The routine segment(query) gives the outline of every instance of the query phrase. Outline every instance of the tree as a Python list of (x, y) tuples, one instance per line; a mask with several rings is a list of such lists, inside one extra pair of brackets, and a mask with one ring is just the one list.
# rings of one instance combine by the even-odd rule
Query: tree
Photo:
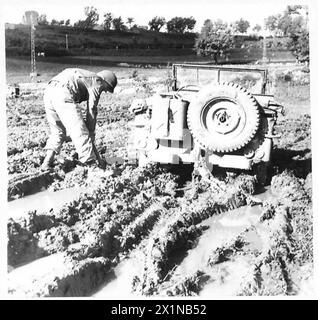
[(86, 19), (84, 20), (80, 20), (74, 24), (74, 28), (75, 27), (86, 30), (93, 29), (99, 19), (99, 15), (96, 8), (92, 7), (85, 7), (84, 10), (86, 17)]
[(127, 29), (127, 28), (124, 24), (123, 20), (122, 19), (120, 15), (118, 18), (113, 18), (112, 22), (113, 28), (117, 31), (126, 31)]
[(99, 15), (96, 8), (92, 7), (85, 7), (84, 11), (85, 11), (86, 18), (85, 21), (87, 29), (92, 29), (97, 23), (99, 19)]
[(63, 26), (64, 24), (64, 20), (60, 20), (58, 23), (59, 26)]
[[(293, 6), (287, 6), (284, 15), (289, 17), (289, 24), (283, 25), (285, 34), (289, 37), (288, 47), (296, 57), (297, 61), (302, 62), (309, 62), (310, 57), (309, 56), (309, 31), (307, 21), (308, 15), (308, 11), (306, 6), (298, 5)], [(306, 17), (303, 16), (305, 13)]]
[(282, 35), (289, 38), (288, 47), (292, 52), (295, 56), (298, 61), (303, 62), (309, 62), (309, 33), (307, 20), (308, 18), (308, 11), (306, 6), (298, 5), (288, 6), (283, 13), (274, 16), (270, 16), (265, 20), (266, 28), (274, 33), (274, 35)]
[(38, 19), (38, 24), (41, 25), (48, 25), (49, 23), (45, 14), (41, 14), (41, 16), (40, 14), (38, 18), (37, 21)]
[(156, 31), (159, 32), (162, 27), (166, 24), (165, 18), (163, 17), (159, 17), (157, 16), (155, 17), (151, 20), (148, 22), (148, 24), (150, 28), (150, 30)]
[(253, 28), (252, 30), (256, 32), (257, 33), (261, 31), (262, 27), (258, 24), (256, 24)]
[(278, 33), (278, 28), (279, 22), (281, 18), (281, 15), (279, 14), (275, 15), (272, 15), (266, 18), (265, 19), (264, 23), (265, 25), (265, 29), (271, 32), (275, 35)]
[(132, 23), (134, 22), (134, 18), (130, 17), (128, 17), (127, 20), (127, 24), (129, 24), (129, 29), (133, 28), (132, 27)]
[(58, 26), (59, 24), (59, 23), (56, 19), (52, 19), (51, 21), (51, 25), (54, 26)]
[(103, 25), (104, 30), (106, 30), (107, 31), (111, 29), (113, 17), (112, 13), (106, 13), (104, 16), (104, 20), (102, 25)]
[(69, 26), (70, 24), (70, 19), (67, 19), (65, 22), (65, 26)]
[(188, 31), (193, 29), (196, 22), (196, 21), (193, 17), (187, 18), (179, 17), (175, 17), (173, 18), (167, 22), (167, 31), (171, 33), (175, 32), (176, 33), (184, 33), (187, 29)]
[(188, 18), (184, 18), (184, 22), (186, 26), (186, 30), (188, 31), (193, 30), (196, 23), (196, 21), (192, 16)]
[(234, 44), (232, 32), (226, 23), (221, 20), (214, 21), (214, 22), (209, 19), (205, 21), (200, 34), (196, 40), (195, 44), (195, 48), (198, 54), (204, 56), (209, 56), (213, 57), (215, 63), (218, 64), (218, 58), (222, 55), (227, 53), (229, 49), (233, 47)]
[(286, 10), (282, 14), (272, 15), (265, 19), (265, 28), (270, 31), (276, 36), (278, 35), (283, 36), (288, 36), (289, 33), (294, 32), (293, 30), (299, 29), (302, 25), (306, 24), (304, 17), (302, 16), (300, 12), (304, 7), (300, 5), (296, 5), (294, 6), (287, 6)]
[(295, 14), (299, 15), (301, 10), (305, 9), (305, 7), (301, 5), (288, 5), (286, 9), (287, 13), (290, 14)]
[(290, 41), (288, 42), (288, 46), (289, 48), (295, 56), (298, 62), (304, 62), (308, 63), (310, 58), (309, 55), (309, 33), (308, 29), (303, 29), (298, 31), (290, 35)]
[(242, 18), (239, 19), (241, 20), (235, 21), (233, 26), (234, 28), (234, 32), (242, 33), (246, 33), (249, 27), (250, 27), (250, 23), (246, 20), (245, 20)]

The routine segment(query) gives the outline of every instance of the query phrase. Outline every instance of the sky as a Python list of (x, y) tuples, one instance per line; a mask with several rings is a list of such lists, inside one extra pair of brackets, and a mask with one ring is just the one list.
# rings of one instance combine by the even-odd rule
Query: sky
[(52, 19), (61, 20), (70, 19), (72, 23), (84, 18), (84, 7), (91, 6), (96, 7), (100, 15), (99, 23), (102, 22), (103, 15), (107, 12), (111, 12), (116, 17), (121, 16), (126, 23), (127, 17), (133, 17), (137, 25), (148, 25), (148, 21), (155, 16), (163, 16), (168, 20), (176, 16), (188, 17), (193, 16), (197, 21), (196, 26), (194, 31), (200, 31), (204, 21), (208, 19), (214, 20), (219, 18), (225, 21), (230, 22), (243, 18), (249, 21), (252, 27), (256, 24), (262, 25), (265, 17), (278, 13), (282, 13), (288, 4), (306, 2), (301, 0), (296, 1), (278, 0), (242, 0), (238, 1), (228, 0), (66, 0), (11, 0), (3, 3), (1, 9), (5, 22), (16, 23), (21, 23), (24, 12), (30, 10), (34, 10), (41, 14), (45, 14), (50, 22)]

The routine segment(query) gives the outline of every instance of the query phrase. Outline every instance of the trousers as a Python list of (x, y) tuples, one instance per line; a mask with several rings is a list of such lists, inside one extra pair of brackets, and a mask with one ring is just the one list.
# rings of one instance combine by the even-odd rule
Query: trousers
[(45, 147), (46, 150), (52, 150), (57, 153), (59, 152), (66, 137), (66, 132), (70, 136), (78, 154), (79, 160), (80, 162), (85, 163), (96, 159), (93, 147), (93, 142), (82, 115), (79, 105), (70, 99), (70, 93), (67, 88), (61, 85), (57, 82), (49, 83), (44, 93), (44, 104), (47, 118), (50, 128), (50, 134)]

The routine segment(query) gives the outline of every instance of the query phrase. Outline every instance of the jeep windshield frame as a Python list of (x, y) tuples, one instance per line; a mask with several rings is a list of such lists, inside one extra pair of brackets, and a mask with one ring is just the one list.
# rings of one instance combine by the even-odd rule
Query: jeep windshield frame
[[(196, 70), (196, 79), (198, 84), (199, 76), (199, 70), (209, 70), (217, 72), (217, 82), (220, 82), (221, 80), (222, 73), (227, 72), (257, 73), (261, 75), (261, 88), (260, 92), (251, 92), (254, 94), (266, 94), (266, 87), (268, 76), (268, 69), (254, 68), (230, 67), (211, 65), (186, 64), (172, 64), (172, 90), (177, 91), (181, 88), (178, 88), (178, 69), (191, 69)], [(191, 91), (198, 91), (196, 90), (188, 90)]]

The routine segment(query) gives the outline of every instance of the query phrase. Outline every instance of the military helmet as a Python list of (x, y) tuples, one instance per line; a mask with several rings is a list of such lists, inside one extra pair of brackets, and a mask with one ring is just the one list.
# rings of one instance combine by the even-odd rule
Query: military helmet
[(117, 84), (117, 79), (116, 75), (112, 72), (108, 70), (104, 70), (97, 73), (97, 75), (103, 79), (109, 86), (109, 91), (113, 93), (115, 88)]

